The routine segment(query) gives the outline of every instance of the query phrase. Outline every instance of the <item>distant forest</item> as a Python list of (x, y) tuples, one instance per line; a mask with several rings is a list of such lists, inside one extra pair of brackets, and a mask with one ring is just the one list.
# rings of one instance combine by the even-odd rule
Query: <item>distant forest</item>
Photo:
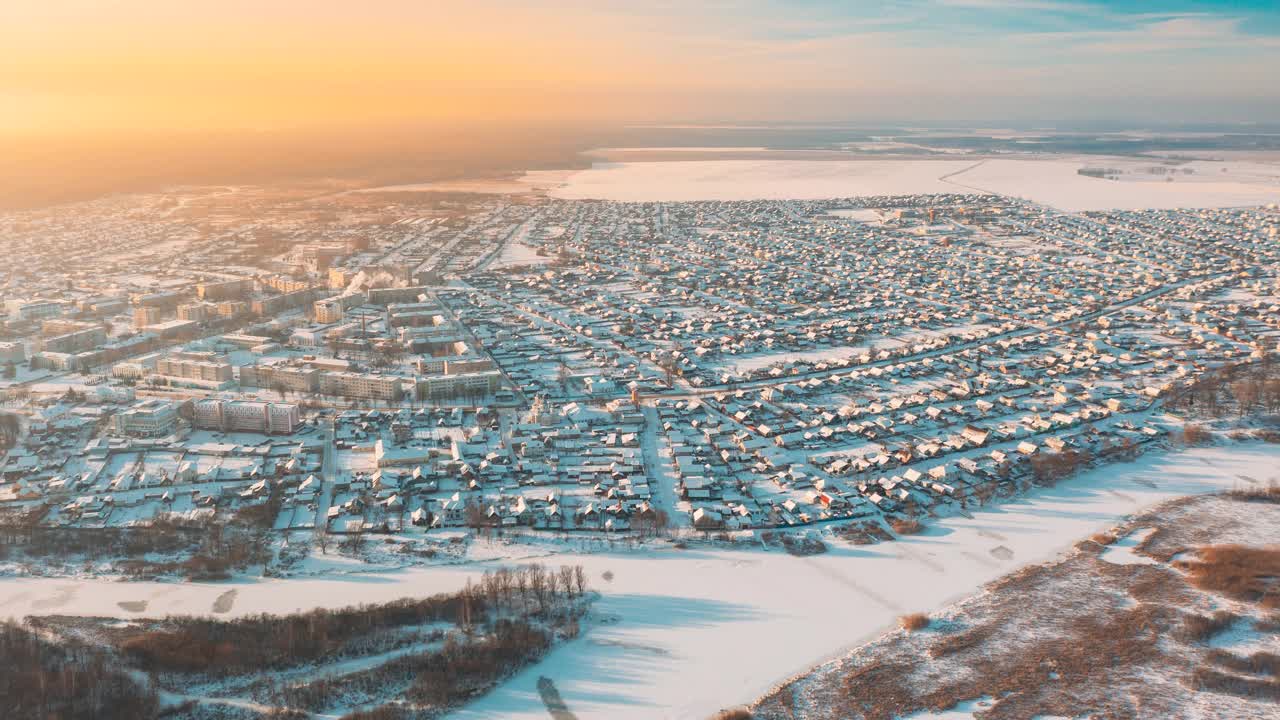
[(266, 184), (335, 180), (358, 185), (409, 183), (498, 175), (520, 170), (574, 167), (580, 151), (596, 145), (596, 136), (583, 131), (425, 128), (381, 131), (316, 131), (202, 134), (116, 134), (108, 136), (68, 136), (0, 135), (0, 211), (44, 206), (90, 199), (113, 193), (154, 191), (177, 185)]
[(1020, 152), (1114, 155), (1217, 151), (1280, 151), (1280, 126), (1216, 127), (1169, 127), (1164, 131), (1201, 131), (1200, 135), (1116, 132), (1117, 128), (1033, 132), (1027, 135), (998, 136), (982, 131), (846, 125), (773, 124), (735, 126), (521, 127), (423, 127), (168, 134), (121, 133), (89, 136), (0, 135), (0, 211), (78, 201), (121, 192), (153, 191), (177, 185), (308, 183), (325, 180), (361, 186), (489, 177), (525, 170), (586, 167), (590, 162), (581, 152), (604, 147), (758, 147), (774, 149), (837, 150), (846, 145), (875, 140), (899, 140), (915, 147), (884, 152), (927, 156), (960, 150), (978, 154)]

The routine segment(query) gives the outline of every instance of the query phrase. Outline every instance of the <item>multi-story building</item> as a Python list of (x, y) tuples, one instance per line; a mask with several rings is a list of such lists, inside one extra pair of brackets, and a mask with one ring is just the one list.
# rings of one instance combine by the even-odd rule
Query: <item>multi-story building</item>
[(313, 305), (315, 318), (317, 322), (326, 324), (340, 322), (348, 309), (364, 303), (364, 296), (360, 294), (350, 294), (331, 297), (316, 301)]
[(163, 310), (160, 306), (154, 305), (138, 305), (133, 308), (132, 320), (134, 328), (139, 329), (152, 325), (158, 324), (163, 319)]
[(400, 400), (403, 393), (404, 378), (397, 376), (363, 373), (337, 371), (320, 374), (320, 393), (327, 395), (376, 399), (390, 401)]
[(198, 428), (234, 432), (255, 432), (269, 434), (292, 434), (302, 422), (298, 406), (294, 404), (207, 398), (193, 401), (193, 424)]
[(492, 394), (501, 387), (502, 379), (501, 373), (496, 371), (433, 376), (425, 376), (417, 378), (416, 390), (419, 398), (433, 400), (443, 400), (472, 397), (480, 397)]
[(415, 303), (428, 293), (429, 288), (425, 286), (412, 286), (408, 287), (388, 288), (379, 288), (368, 290), (368, 303), (376, 305), (384, 305), (394, 303)]
[(196, 289), (197, 295), (201, 300), (210, 301), (219, 301), (239, 299), (251, 293), (253, 289), (253, 280), (248, 278), (228, 280), (203, 282), (197, 284)]
[(301, 258), (304, 266), (314, 272), (325, 273), (332, 265), (334, 261), (344, 257), (347, 253), (345, 245), (306, 245), (301, 248)]
[(64, 303), (53, 301), (32, 301), (18, 306), (17, 311), (17, 315), (20, 320), (28, 321), (59, 316), (63, 314), (65, 308)]
[(172, 381), (208, 387), (223, 387), (233, 381), (233, 372), (231, 364), (212, 353), (202, 352), (178, 352), (158, 360), (156, 366), (156, 374)]
[(157, 353), (151, 353), (128, 361), (116, 363), (112, 367), (111, 372), (114, 377), (125, 379), (140, 379), (154, 370), (161, 356)]
[(161, 292), (151, 293), (134, 296), (131, 303), (136, 306), (156, 307), (170, 309), (175, 308), (185, 297), (189, 297), (188, 293), (177, 291), (165, 291)]
[[(418, 373), (425, 375), (445, 375), (481, 372), (496, 369), (496, 364), (490, 359), (472, 355), (465, 355), (461, 354), (445, 357), (421, 357), (415, 363)], [(462, 353), (468, 352), (465, 344), (460, 343)]]
[(275, 315), (284, 311), (304, 306), (313, 301), (316, 293), (312, 288), (304, 287), (277, 295), (264, 298), (258, 298), (251, 301), (250, 308), (253, 313), (259, 315)]
[(385, 314), (385, 320), (388, 328), (401, 327), (438, 327), (446, 324), (445, 320), (438, 305), (434, 303), (398, 303), (388, 305)]
[(211, 317), (213, 309), (210, 304), (202, 302), (179, 305), (177, 309), (177, 319), (195, 322), (203, 322), (207, 320)]
[(308, 393), (317, 391), (319, 387), (320, 370), (313, 367), (303, 367), (291, 365), (254, 365), (240, 367), (240, 386), (273, 389), (283, 388), (290, 391)]
[(45, 328), (63, 332), (42, 337), (39, 343), (41, 350), (50, 352), (69, 353), (75, 353), (93, 349), (106, 342), (107, 336), (104, 327), (83, 323), (74, 323), (80, 327), (75, 328), (65, 327), (66, 323), (60, 323), (56, 326), (51, 328)]
[(173, 319), (143, 326), (142, 331), (163, 338), (173, 338), (188, 335), (193, 335), (199, 330), (199, 324), (191, 321)]
[(357, 271), (349, 268), (331, 267), (328, 271), (328, 288), (335, 290), (341, 290), (346, 288), (350, 283), (357, 273)]
[(99, 316), (112, 315), (125, 311), (128, 306), (128, 298), (112, 297), (106, 298), (96, 298), (83, 301), (80, 305), (82, 310)]
[(149, 399), (141, 402), (115, 415), (112, 420), (115, 433), (140, 437), (153, 437), (165, 435), (172, 431), (178, 418), (176, 406), (171, 402), (158, 399)]
[(313, 286), (310, 280), (293, 278), (285, 275), (273, 275), (260, 278), (261, 285), (265, 288), (271, 288), (283, 294), (287, 294), (310, 290)]
[(217, 303), (216, 308), (217, 315), (224, 317), (232, 317), (243, 314), (248, 313), (250, 309), (249, 303), (244, 301), (225, 301)]

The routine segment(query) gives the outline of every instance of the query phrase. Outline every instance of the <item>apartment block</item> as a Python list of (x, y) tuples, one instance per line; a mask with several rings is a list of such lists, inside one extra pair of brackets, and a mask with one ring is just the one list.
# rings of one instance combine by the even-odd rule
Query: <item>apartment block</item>
[(255, 432), (269, 434), (290, 434), (296, 431), (301, 422), (300, 410), (296, 404), (207, 398), (193, 401), (193, 424), (198, 428), (234, 432)]

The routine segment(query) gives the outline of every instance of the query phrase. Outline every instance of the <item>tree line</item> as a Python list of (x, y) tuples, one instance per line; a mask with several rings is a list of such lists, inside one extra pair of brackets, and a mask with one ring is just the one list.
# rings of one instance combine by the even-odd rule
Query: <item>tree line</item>
[(536, 564), (490, 572), (456, 592), (375, 604), (275, 616), (263, 614), (228, 620), (199, 617), (171, 617), (146, 625), (137, 625), (111, 635), (121, 653), (147, 671), (223, 676), (281, 668), (329, 657), (360, 654), (380, 638), (401, 637), (400, 629), (432, 623), (450, 623), (469, 633), (512, 615), (516, 618), (566, 616), (588, 587), (581, 566), (566, 566), (553, 570)]
[(16, 624), (0, 621), (0, 656), (4, 662), (4, 671), (0, 673), (0, 716), (11, 718), (37, 718), (41, 720), (132, 720), (155, 717), (160, 706), (154, 690), (143, 687), (123, 672), (100, 651), (86, 645), (70, 641), (55, 644)]

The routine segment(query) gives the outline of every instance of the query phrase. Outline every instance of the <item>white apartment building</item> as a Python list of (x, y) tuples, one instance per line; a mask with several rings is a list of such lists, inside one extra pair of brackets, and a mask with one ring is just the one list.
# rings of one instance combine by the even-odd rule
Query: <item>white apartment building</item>
[(320, 375), (320, 392), (325, 395), (368, 398), (392, 401), (400, 399), (402, 395), (404, 378), (397, 376), (349, 372), (325, 372)]
[(156, 374), (172, 380), (187, 381), (194, 385), (218, 387), (228, 384), (233, 380), (232, 365), (211, 353), (175, 353), (158, 360), (156, 364)]
[(255, 432), (267, 434), (290, 434), (296, 431), (301, 422), (300, 410), (296, 404), (230, 400), (210, 398), (193, 401), (193, 424), (198, 428), (234, 432)]
[(112, 419), (115, 432), (119, 434), (140, 437), (155, 437), (165, 435), (172, 431), (178, 417), (176, 407), (172, 402), (158, 399), (151, 399), (139, 403), (126, 410), (115, 414)]

